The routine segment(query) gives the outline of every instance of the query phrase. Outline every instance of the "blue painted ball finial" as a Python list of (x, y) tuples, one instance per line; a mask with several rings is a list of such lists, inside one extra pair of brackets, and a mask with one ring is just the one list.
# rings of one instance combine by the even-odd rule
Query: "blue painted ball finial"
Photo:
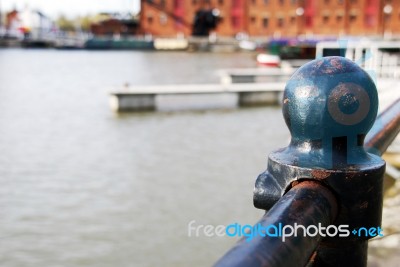
[(304, 65), (295, 72), (286, 85), (283, 100), (283, 112), (286, 123), (292, 135), (291, 144), (287, 149), (299, 166), (307, 167), (338, 168), (360, 164), (370, 159), (369, 155), (364, 151), (363, 142), (365, 136), (372, 126), (376, 118), (378, 107), (378, 96), (376, 87), (370, 76), (354, 62), (342, 57), (326, 57), (314, 60)]

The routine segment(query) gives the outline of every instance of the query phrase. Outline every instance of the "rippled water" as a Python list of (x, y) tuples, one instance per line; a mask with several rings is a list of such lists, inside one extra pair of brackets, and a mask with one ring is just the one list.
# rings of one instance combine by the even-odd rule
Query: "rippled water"
[(256, 108), (221, 111), (165, 113), (114, 114), (109, 110), (107, 94), (112, 87), (125, 84), (194, 83), (219, 82), (214, 70), (229, 67), (254, 67), (254, 56), (250, 54), (234, 54), (64, 51), (44, 50), (0, 50), (0, 266), (208, 266), (223, 254), (236, 240), (226, 237), (187, 237), (187, 224), (194, 219), (197, 224), (255, 223), (262, 213), (252, 207), (252, 190), (256, 176), (266, 167), (268, 153), (273, 149), (285, 145), (289, 137), (279, 108)]

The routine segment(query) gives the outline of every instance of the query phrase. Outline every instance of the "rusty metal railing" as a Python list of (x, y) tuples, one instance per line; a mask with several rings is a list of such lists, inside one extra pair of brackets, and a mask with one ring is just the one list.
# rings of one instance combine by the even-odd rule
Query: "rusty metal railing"
[(377, 119), (374, 125), (367, 136), (365, 141), (365, 145), (371, 153), (375, 153), (379, 155), (382, 155), (397, 136), (400, 130), (400, 99), (397, 99), (396, 101), (377, 117)]
[(286, 86), (283, 101), (283, 114), (292, 136), (289, 146), (269, 154), (268, 169), (257, 178), (254, 193), (254, 206), (267, 211), (263, 217), (254, 227), (258, 232), (250, 241), (242, 239), (215, 264), (216, 267), (263, 266), (281, 267), (300, 266), (340, 266), (365, 267), (367, 262), (368, 240), (374, 235), (362, 235), (350, 234), (346, 236), (323, 235), (319, 232), (313, 235), (303, 233), (282, 238), (267, 236), (268, 227), (279, 225), (295, 225), (324, 227), (346, 225), (351, 229), (379, 229), (381, 224), (383, 193), (382, 192), (385, 163), (380, 157), (400, 131), (400, 98), (377, 118), (378, 97), (375, 85), (368, 74), (351, 61), (338, 57), (328, 57), (313, 61), (303, 66), (291, 77)]

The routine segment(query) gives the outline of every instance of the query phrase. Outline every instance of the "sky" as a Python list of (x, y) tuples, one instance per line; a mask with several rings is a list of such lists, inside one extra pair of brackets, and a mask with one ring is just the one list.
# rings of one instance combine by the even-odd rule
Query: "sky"
[(71, 17), (80, 15), (93, 14), (101, 12), (126, 12), (137, 13), (139, 10), (140, 0), (0, 0), (0, 6), (1, 12), (10, 11), (15, 7), (20, 10), (27, 6), (33, 9), (38, 9), (48, 16), (55, 18), (61, 14)]

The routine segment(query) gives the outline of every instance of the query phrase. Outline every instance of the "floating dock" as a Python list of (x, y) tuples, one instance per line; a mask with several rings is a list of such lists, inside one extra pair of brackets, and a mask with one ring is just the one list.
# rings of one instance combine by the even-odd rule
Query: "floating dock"
[(254, 83), (259, 81), (256, 79), (263, 79), (262, 82), (282, 82), (282, 81), (286, 82), (294, 72), (296, 69), (290, 66), (286, 68), (245, 68), (223, 69), (219, 70), (218, 73), (220, 77), (220, 81), (222, 84), (241, 83)]
[(244, 106), (276, 105), (280, 103), (285, 85), (285, 82), (270, 82), (268, 83), (249, 83), (227, 84), (195, 84), (173, 85), (143, 86), (126, 87), (110, 93), (111, 97), (110, 101), (111, 107), (114, 111), (120, 112), (125, 111), (142, 111), (146, 110), (165, 111), (192, 110), (225, 109), (231, 109)]
[[(111, 108), (116, 112), (149, 110), (160, 111), (196, 110), (217, 109), (230, 109), (243, 106), (274, 105), (279, 104), (282, 98), (282, 94), (288, 77), (295, 70), (269, 69), (229, 69), (220, 71), (221, 79), (221, 84), (191, 84), (169, 85), (157, 85), (124, 87), (111, 92)], [(385, 103), (389, 103), (395, 96), (400, 98), (400, 90), (393, 90), (397, 85), (397, 79), (378, 79), (377, 84), (380, 100), (380, 108), (385, 107)], [(257, 77), (265, 77), (270, 81), (261, 83), (254, 82)]]

